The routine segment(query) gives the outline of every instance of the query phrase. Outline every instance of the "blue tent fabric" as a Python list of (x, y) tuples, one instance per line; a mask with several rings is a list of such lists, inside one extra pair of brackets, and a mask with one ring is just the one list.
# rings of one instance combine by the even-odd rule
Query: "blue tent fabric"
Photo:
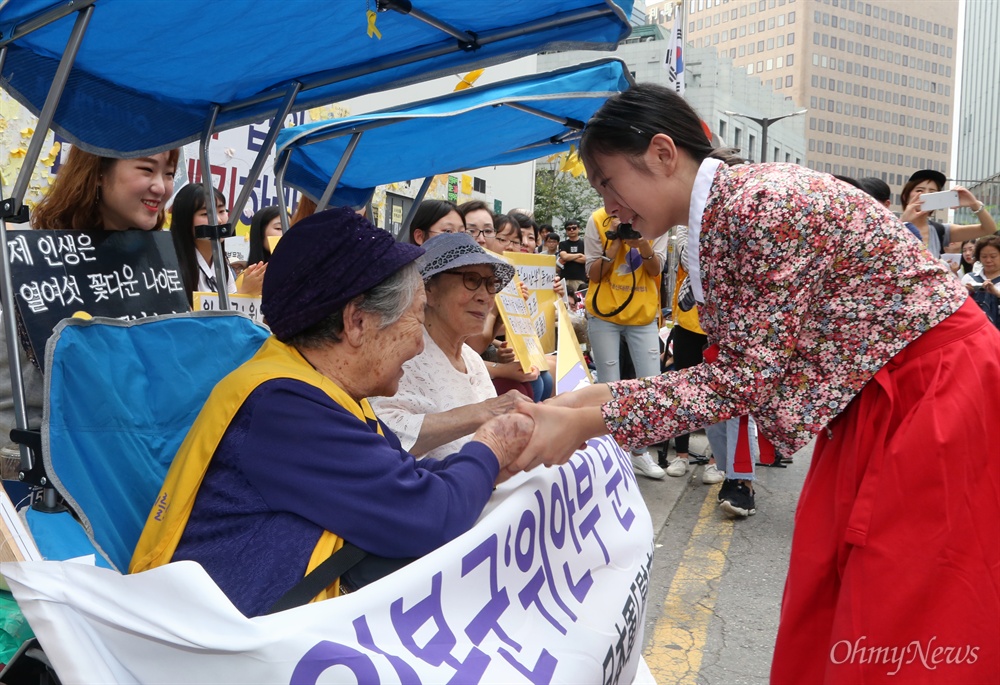
[(506, 105), (523, 105), (584, 124), (610, 96), (626, 89), (633, 82), (625, 64), (620, 59), (608, 58), (587, 64), (467, 89), (429, 100), (368, 114), (283, 129), (277, 139), (278, 165), (288, 155), (284, 181), (317, 201), (322, 195), (354, 131), (364, 131), (335, 192), (331, 205), (357, 205), (365, 202), (374, 186), (430, 176), (439, 173), (524, 162), (567, 150), (580, 135), (577, 129)]
[(199, 312), (146, 318), (131, 323), (112, 319), (67, 319), (58, 324), (46, 349), (48, 368), (42, 431), (44, 467), (54, 486), (80, 518), (81, 524), (100, 553), (118, 570), (125, 573), (140, 534), (177, 449), (216, 383), (255, 353), (270, 333), (243, 315), (232, 312)]
[[(168, 0), (97, 0), (64, 96), (55, 114), (53, 127), (74, 144), (97, 154), (133, 156), (166, 150), (200, 138), (214, 103), (223, 107), (216, 128), (221, 130), (273, 117), (282, 93), (296, 80), (304, 84), (294, 109), (304, 109), (506, 61), (545, 50), (574, 49), (612, 49), (631, 31), (627, 20), (634, 0), (539, 0), (499, 3), (488, 0), (412, 0), (413, 8), (477, 36), (479, 45), (463, 51), (454, 37), (413, 17), (393, 10), (378, 13), (377, 23), (382, 39), (368, 37), (364, 2), (225, 0), (197, 3)], [(77, 14), (73, 13), (10, 42), (2, 73), (3, 87), (37, 115), (40, 110)], [(0, 4), (0, 46), (18, 25), (63, 2), (52, 0), (22, 0)], [(245, 103), (261, 96), (271, 97), (269, 102)]]

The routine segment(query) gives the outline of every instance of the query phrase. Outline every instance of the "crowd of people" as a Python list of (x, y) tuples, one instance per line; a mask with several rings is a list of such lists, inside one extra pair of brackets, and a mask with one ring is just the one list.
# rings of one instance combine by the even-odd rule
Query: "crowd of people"
[[(271, 336), (257, 354), (218, 385), (175, 458), (162, 491), (173, 503), (166, 516), (150, 517), (131, 563), (134, 573), (182, 558), (198, 561), (246, 616), (263, 614), (331, 555), (352, 544), (364, 555), (314, 599), (334, 597), (371, 583), (470, 529), (500, 483), (525, 469), (563, 464), (586, 439), (608, 433), (627, 451), (636, 474), (656, 479), (690, 473), (689, 433), (708, 428), (714, 459), (702, 470), (702, 482), (720, 485), (720, 506), (734, 517), (755, 514), (754, 457), (733, 452), (741, 429), (785, 456), (817, 441), (800, 503), (772, 673), (774, 682), (864, 680), (868, 665), (829, 662), (829, 646), (864, 628), (873, 644), (908, 643), (908, 631), (930, 630), (949, 644), (974, 643), (1000, 616), (998, 468), (992, 404), (965, 401), (993, 396), (1000, 385), (1000, 238), (988, 209), (966, 188), (953, 189), (980, 222), (968, 225), (938, 223), (920, 198), (946, 187), (943, 173), (918, 170), (902, 190), (902, 217), (888, 210), (891, 193), (879, 179), (839, 179), (792, 164), (745, 164), (730, 150), (714, 149), (693, 109), (672, 91), (643, 84), (610, 99), (586, 126), (580, 149), (589, 178), (604, 203), (589, 216), (540, 227), (527, 211), (496, 214), (483, 201), (424, 200), (400, 241), (349, 207), (316, 212), (304, 201), (285, 235), (276, 208), (263, 208), (251, 221), (249, 265), (239, 274), (222, 264), (227, 292), (259, 294)], [(33, 229), (160, 230), (173, 197), (170, 227), (186, 292), (219, 289), (211, 243), (196, 228), (228, 221), (226, 197), (217, 192), (213, 214), (200, 184), (172, 191), (178, 151), (119, 161), (73, 149), (49, 193), (32, 214)], [(514, 278), (509, 250), (554, 256), (556, 296), (583, 302), (595, 385), (553, 397), (554, 360), (526, 371), (507, 339), (495, 298)], [(25, 350), (24, 373), (29, 422), (41, 422), (41, 375)], [(670, 232), (680, 225), (674, 289), (664, 294)], [(983, 674), (1000, 671), (1000, 652), (987, 649), (978, 665)], [(654, 451), (674, 439), (675, 459), (661, 463)], [(660, 343), (665, 311), (673, 328), (666, 353)], [(10, 397), (0, 399), (6, 431), (13, 425)], [(939, 258), (951, 248), (959, 258), (946, 263)], [(986, 593), (967, 592), (985, 580)]]

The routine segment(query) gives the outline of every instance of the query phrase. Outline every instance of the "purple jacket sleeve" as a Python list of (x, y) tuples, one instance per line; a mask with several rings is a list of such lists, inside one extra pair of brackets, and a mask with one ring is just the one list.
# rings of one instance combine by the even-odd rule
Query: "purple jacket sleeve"
[(273, 510), (293, 512), (377, 555), (396, 558), (424, 555), (468, 530), (474, 524), (491, 495), (500, 467), (494, 454), (484, 443), (469, 442), (459, 452), (439, 461), (419, 462), (401, 448), (398, 439), (383, 427), (386, 437), (377, 434), (375, 427), (360, 421), (318, 389), (296, 381), (282, 379), (266, 382), (254, 392), (253, 414), (240, 462), (246, 476)]

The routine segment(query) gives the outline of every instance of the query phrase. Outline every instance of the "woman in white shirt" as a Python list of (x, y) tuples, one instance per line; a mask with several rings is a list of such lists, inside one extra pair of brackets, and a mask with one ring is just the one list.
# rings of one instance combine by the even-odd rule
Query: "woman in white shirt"
[[(171, 208), (171, 223), (170, 230), (189, 302), (193, 302), (193, 292), (218, 292), (216, 274), (213, 262), (213, 242), (208, 239), (195, 238), (195, 227), (210, 224), (205, 205), (204, 189), (202, 185), (192, 183), (185, 186), (177, 193)], [(263, 262), (249, 265), (243, 272), (241, 286), (237, 286), (235, 274), (227, 262), (223, 270), (226, 275), (226, 288), (228, 293), (259, 294), (266, 268)], [(216, 223), (220, 225), (228, 221), (229, 215), (225, 196), (218, 189), (214, 189), (216, 204)]]
[(520, 401), (530, 401), (514, 389), (497, 397), (484, 360), (464, 341), (481, 333), (495, 296), (513, 277), (513, 267), (482, 249), (470, 235), (463, 233), (437, 235), (423, 244), (426, 252), (418, 261), (427, 294), (424, 325), (424, 350), (403, 365), (403, 375), (395, 396), (370, 398), (371, 405), (380, 419), (397, 435), (404, 449), (417, 456), (439, 458), (455, 452), (480, 426), (492, 417), (509, 412)]

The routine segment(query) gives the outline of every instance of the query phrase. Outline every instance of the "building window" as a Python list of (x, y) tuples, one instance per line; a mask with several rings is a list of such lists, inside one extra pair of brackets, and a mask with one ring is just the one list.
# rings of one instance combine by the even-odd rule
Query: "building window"
[(756, 136), (752, 134), (749, 134), (748, 139), (748, 156), (752, 161), (755, 157)]
[(793, 84), (793, 76), (788, 74), (785, 78), (785, 87), (787, 88), (791, 88)]
[(721, 141), (725, 142), (726, 138), (727, 128), (727, 121), (719, 119), (718, 133)]

